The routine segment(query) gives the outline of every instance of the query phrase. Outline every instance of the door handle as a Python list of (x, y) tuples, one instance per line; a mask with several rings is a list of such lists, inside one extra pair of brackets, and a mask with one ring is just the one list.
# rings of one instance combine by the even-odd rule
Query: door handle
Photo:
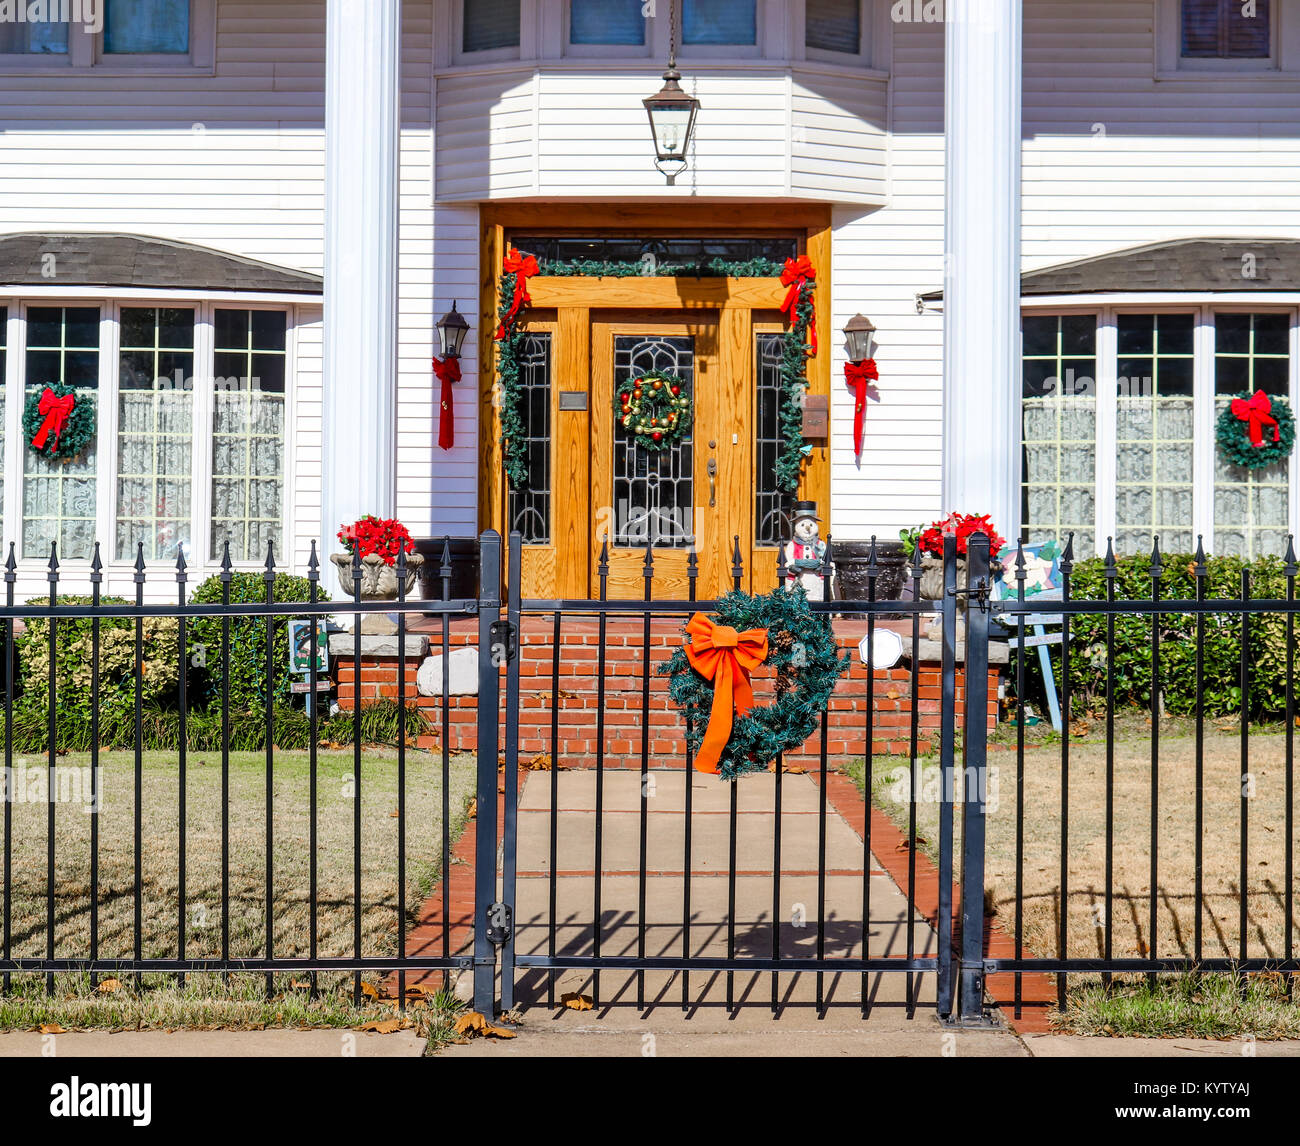
[(711, 508), (716, 507), (716, 485), (717, 463), (716, 459), (711, 458), (708, 463), (708, 467), (710, 497), (709, 504)]

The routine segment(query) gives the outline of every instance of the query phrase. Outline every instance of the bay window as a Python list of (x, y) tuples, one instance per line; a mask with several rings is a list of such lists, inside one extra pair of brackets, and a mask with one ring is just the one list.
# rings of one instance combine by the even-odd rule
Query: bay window
[[(291, 365), (291, 311), (283, 306), (230, 303), (128, 301), (53, 305), (40, 301), (9, 300), (0, 305), (0, 513), (0, 536), (16, 539), (20, 559), (45, 562), (55, 541), (60, 562), (89, 561), (99, 540), (104, 562), (133, 563), (141, 544), (146, 561), (174, 562), (181, 551), (189, 564), (216, 564), (228, 540), (233, 562), (261, 564), (271, 543), (279, 563), (285, 555), (288, 396)], [(73, 387), (78, 403), (92, 403), (96, 420), (94, 443), (78, 457), (50, 462), (29, 448), (20, 424), (26, 399), (56, 383)]]
[(1249, 471), (1225, 461), (1215, 443), (1215, 420), (1235, 395), (1259, 391), (1290, 400), (1296, 391), (1292, 346), (1297, 320), (1296, 308), (1250, 306), (1099, 307), (1087, 313), (1025, 313), (1022, 322), (1022, 538), (1030, 543), (1063, 538), (1073, 532), (1079, 556), (1105, 552), (1107, 537), (1113, 537), (1117, 554), (1148, 553), (1155, 535), (1164, 553), (1192, 552), (1203, 535), (1207, 552), (1251, 558), (1283, 552), (1294, 525), (1293, 467), (1287, 461)]

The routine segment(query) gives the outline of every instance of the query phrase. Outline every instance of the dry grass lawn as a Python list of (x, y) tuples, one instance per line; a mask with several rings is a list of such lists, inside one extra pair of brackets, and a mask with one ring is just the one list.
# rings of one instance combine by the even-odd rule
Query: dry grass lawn
[[(1203, 781), (1202, 958), (1237, 958), (1239, 951), (1241, 804), (1243, 770), (1252, 777), (1246, 852), (1246, 953), (1253, 958), (1281, 958), (1285, 947), (1285, 737), (1275, 731), (1250, 734), (1248, 770), (1242, 767), (1239, 733), (1223, 723), (1206, 728)], [(1149, 737), (1127, 732), (1115, 745), (1114, 840), (1111, 911), (1115, 957), (1147, 956), (1153, 947), (1148, 927), (1151, 898), (1150, 859), (1154, 845), (1158, 857), (1156, 955), (1163, 957), (1197, 957), (1194, 941), (1198, 905), (1195, 890), (1195, 745), (1186, 722), (1170, 722), (1159, 745), (1158, 825), (1154, 844), (1151, 837), (1152, 770)], [(1097, 727), (1070, 744), (1068, 864), (1068, 955), (1098, 958), (1103, 952), (1106, 899), (1106, 755), (1103, 730)], [(1061, 744), (1026, 747), (1024, 766), (1023, 940), (1030, 955), (1058, 955), (1061, 906)], [(1015, 931), (1017, 762), (1015, 750), (990, 750), (991, 777), (986, 882), (1003, 927)], [(877, 803), (899, 822), (906, 824), (906, 763), (881, 760), (874, 766), (873, 788)], [(919, 830), (932, 850), (937, 841), (939, 803), (924, 797), (917, 806)], [(922, 762), (922, 794), (936, 792), (937, 761)], [(960, 809), (954, 818), (960, 841)], [(1293, 942), (1300, 940), (1293, 920)]]
[[(145, 958), (175, 957), (183, 907), (188, 958), (219, 957), (222, 949), (221, 762), (219, 753), (191, 753), (187, 775), (186, 882), (183, 906), (179, 888), (178, 775), (174, 753), (145, 754), (141, 805), (143, 913), (141, 944)], [(395, 952), (398, 932), (398, 782), (396, 752), (366, 750), (361, 775), (362, 955), (379, 956)], [(236, 754), (230, 766), (229, 946), (232, 957), (265, 955), (266, 872), (265, 759), (262, 754)], [(352, 752), (320, 752), (318, 767), (318, 951), (321, 956), (353, 955), (354, 782)], [(285, 957), (307, 955), (310, 942), (309, 863), (309, 770), (306, 752), (276, 753), (273, 796), (274, 954)], [(134, 761), (131, 753), (101, 754), (103, 802), (99, 818), (99, 955), (104, 958), (131, 957), (134, 944)], [(47, 944), (47, 804), (13, 801), (12, 948), (15, 958), (44, 956)], [(91, 816), (75, 803), (56, 803), (55, 942), (56, 957), (87, 957), (90, 949)], [(407, 911), (414, 912), (437, 877), (443, 844), (441, 758), (412, 750), (406, 760)], [(462, 828), (475, 777), (472, 757), (452, 760), (449, 789), (452, 841)], [(89, 758), (70, 755), (59, 760), (63, 767), (84, 767)], [(42, 772), (44, 761), (28, 758), (27, 764)]]

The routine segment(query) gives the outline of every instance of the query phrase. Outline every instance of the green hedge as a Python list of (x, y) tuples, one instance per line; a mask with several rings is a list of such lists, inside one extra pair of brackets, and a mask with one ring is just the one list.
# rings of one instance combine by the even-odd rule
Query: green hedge
[[(59, 618), (55, 632), (56, 649), (55, 698), (59, 719), (79, 717), (88, 724), (92, 709), (93, 623), (90, 618)], [(129, 619), (101, 619), (99, 623), (99, 681), (98, 704), (101, 720), (112, 719), (116, 714), (133, 709), (136, 683), (135, 670), (136, 621)], [(142, 653), (141, 696), (147, 704), (171, 703), (177, 693), (179, 660), (178, 627), (176, 619), (153, 617), (142, 620)], [(49, 619), (37, 618), (26, 621), (26, 630), (15, 639), (16, 660), (21, 676), (21, 705), (24, 710), (34, 709), (44, 716), (49, 704)], [(61, 594), (56, 602), (62, 606), (90, 604), (91, 597)], [(123, 598), (105, 597), (100, 602), (106, 605), (127, 605)], [(28, 600), (33, 605), (48, 604), (48, 596)]]
[[(267, 619), (251, 617), (230, 620), (230, 643), (227, 673), (230, 685), (230, 704), (232, 711), (261, 711), (267, 698)], [(191, 656), (191, 703), (196, 706), (220, 706), (222, 691), (222, 619), (217, 617), (191, 619), (186, 633)], [(270, 690), (274, 702), (287, 701), (295, 675), (291, 673), (287, 633), (288, 617), (279, 617), (272, 620), (273, 674)], [(267, 600), (266, 581), (261, 573), (246, 572), (233, 574), (229, 595), (231, 604), (264, 604)], [(304, 577), (282, 574), (274, 579), (274, 603), (309, 603), (311, 583)], [(190, 604), (220, 604), (223, 600), (223, 583), (218, 575), (201, 582), (190, 598)]]
[[(396, 746), (402, 718), (396, 701), (383, 701), (363, 706), (359, 717), (361, 743)], [(142, 743), (146, 750), (174, 751), (180, 745), (180, 718), (177, 710), (152, 703), (145, 705), (142, 717)], [(43, 754), (48, 751), (46, 712), (30, 706), (21, 706), (14, 711), (13, 750), (19, 753)], [(282, 750), (306, 750), (310, 744), (310, 722), (305, 710), (277, 704), (274, 709), (273, 741)], [(229, 747), (233, 751), (259, 751), (265, 748), (265, 714), (260, 710), (231, 710)], [(223, 742), (220, 709), (189, 712), (185, 737), (191, 751), (219, 751)], [(102, 713), (99, 728), (100, 747), (105, 750), (133, 749), (135, 741), (134, 707)], [(60, 751), (87, 752), (91, 746), (89, 715), (60, 709), (56, 746)], [(351, 745), (354, 739), (354, 714), (342, 712), (332, 717), (321, 717), (318, 724), (318, 744)], [(412, 748), (416, 737), (429, 734), (433, 728), (427, 718), (412, 705), (406, 711), (407, 745)], [(0, 744), (4, 735), (4, 715), (0, 710)]]
[[(1285, 712), (1286, 664), (1286, 617), (1281, 614), (1252, 614), (1249, 623), (1250, 682), (1248, 708), (1253, 719), (1275, 718)], [(1203, 714), (1213, 717), (1240, 714), (1241, 615), (1205, 613)], [(1196, 713), (1196, 621), (1194, 615), (1173, 611), (1159, 615), (1161, 671), (1160, 687), (1166, 712), (1185, 715)], [(1116, 707), (1152, 704), (1152, 616), (1116, 614), (1113, 657)], [(1105, 708), (1107, 677), (1106, 616), (1077, 615), (1071, 620), (1071, 678), (1074, 711)], [(1249, 571), (1251, 599), (1286, 599), (1287, 586), (1282, 559), (1267, 556), (1248, 563), (1237, 557), (1216, 557), (1207, 559), (1206, 597), (1240, 599), (1243, 569)], [(1115, 593), (1117, 600), (1147, 600), (1151, 599), (1150, 557), (1141, 555), (1118, 560)], [(1194, 556), (1173, 554), (1162, 556), (1161, 599), (1195, 599)], [(1106, 600), (1105, 561), (1096, 558), (1076, 562), (1071, 579), (1071, 596), (1077, 600)], [(1037, 658), (1031, 649), (1027, 667), (1037, 668)]]

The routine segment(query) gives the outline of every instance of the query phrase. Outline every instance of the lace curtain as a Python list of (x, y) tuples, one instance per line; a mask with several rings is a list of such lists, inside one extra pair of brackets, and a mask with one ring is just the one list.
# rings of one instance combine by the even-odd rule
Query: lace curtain
[(224, 543), (229, 539), (232, 561), (264, 560), (269, 544), (274, 544), (276, 554), (283, 554), (281, 526), (284, 474), (284, 394), (261, 392), (219, 392), (215, 395), (213, 448), (212, 525), (213, 556), (219, 559)]
[(133, 559), (141, 542), (147, 560), (176, 559), (178, 545), (190, 556), (191, 528), (191, 458), (192, 392), (178, 390), (124, 390), (119, 399), (118, 466), (116, 521), (116, 558)]

